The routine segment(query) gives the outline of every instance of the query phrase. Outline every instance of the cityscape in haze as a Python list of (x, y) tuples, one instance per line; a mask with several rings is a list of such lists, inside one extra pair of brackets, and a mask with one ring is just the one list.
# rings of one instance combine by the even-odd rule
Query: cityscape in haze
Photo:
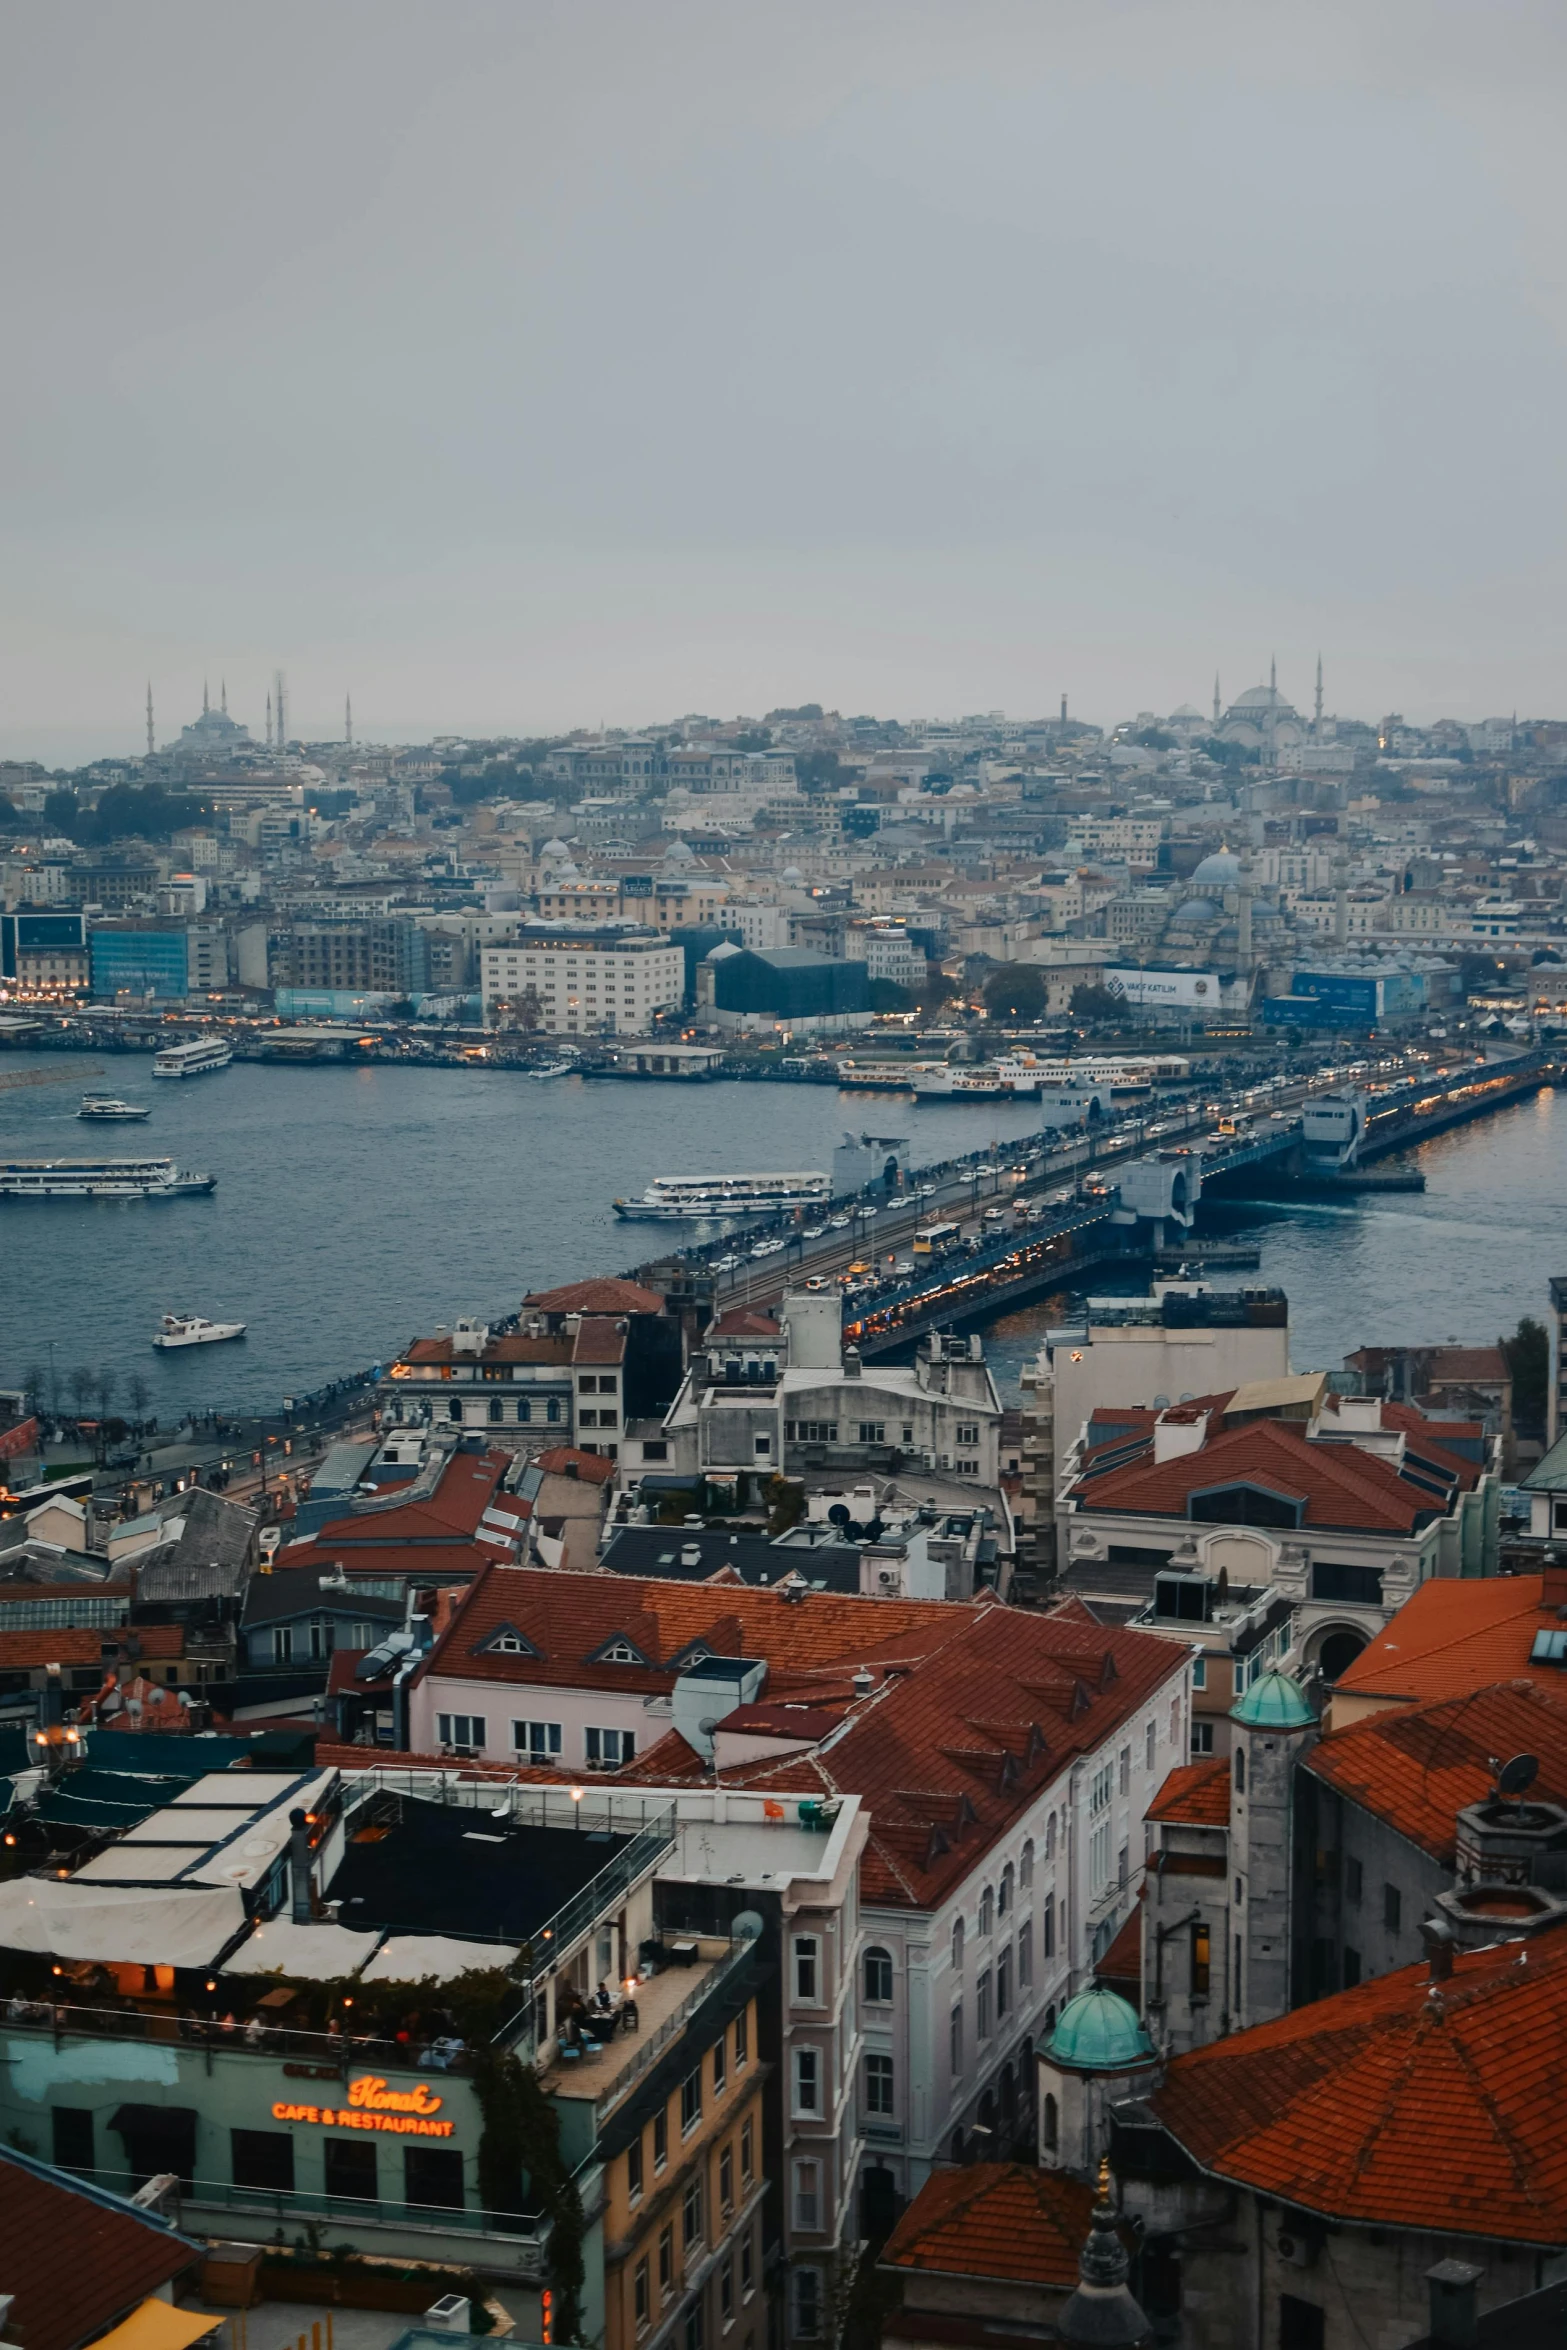
[(1561, 20), (1524, 0), (1482, 13), (1014, 5), (367, 4), (35, 14), (0, 1), (0, 172), (8, 191), (0, 762), (0, 2350), (439, 2350), (456, 2334), (564, 2350), (1545, 2350), (1567, 2320), (1567, 680), (1561, 665)]

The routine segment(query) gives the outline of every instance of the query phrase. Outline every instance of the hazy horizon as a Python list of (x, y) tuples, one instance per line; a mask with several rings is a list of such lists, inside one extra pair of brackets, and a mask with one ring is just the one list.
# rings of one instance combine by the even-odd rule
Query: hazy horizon
[(1535, 0), (1493, 6), (1136, 0), (1094, 9), (1035, 0), (807, 0), (737, 10), (725, 0), (454, 0), (277, 0), (261, 14), (165, 0), (84, 5), (0, 15), (7, 367), (0, 376), (0, 754), (65, 764), (140, 751), (148, 675), (166, 742), (227, 676), (232, 711), (260, 734), (272, 669), (288, 671), (293, 733), (333, 733), (348, 690), (365, 738), (559, 732), (689, 710), (757, 713), (806, 700), (886, 716), (1072, 710), (1103, 725), (1266, 680), (1308, 708), (1320, 648), (1330, 709), (1366, 718), (1562, 714), (1567, 268), (1559, 242), (1567, 18)]

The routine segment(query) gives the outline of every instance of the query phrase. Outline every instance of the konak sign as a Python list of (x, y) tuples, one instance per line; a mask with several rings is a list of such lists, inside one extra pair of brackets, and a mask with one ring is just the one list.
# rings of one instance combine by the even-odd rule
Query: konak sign
[(346, 2107), (278, 2102), (272, 2106), (273, 2119), (329, 2128), (369, 2130), (401, 2135), (447, 2138), (454, 2134), (454, 2123), (437, 2118), (445, 2101), (421, 2081), (409, 2090), (392, 2090), (383, 2076), (367, 2075), (350, 2082)]

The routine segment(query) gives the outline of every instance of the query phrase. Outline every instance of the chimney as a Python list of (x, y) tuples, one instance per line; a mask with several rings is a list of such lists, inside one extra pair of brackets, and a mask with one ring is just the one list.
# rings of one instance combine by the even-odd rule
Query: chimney
[(1441, 1920), (1429, 1918), (1422, 1922), (1421, 1931), (1425, 1945), (1429, 1971), (1429, 1980), (1434, 1985), (1447, 1981), (1452, 1976), (1454, 1953), (1454, 1936), (1451, 1928)]
[(290, 1813), (290, 1865), (292, 1890), (291, 1919), (294, 1924), (308, 1925), (313, 1922), (311, 1874), (311, 1861), (308, 1816), (302, 1808), (295, 1808)]
[(866, 1697), (872, 1692), (874, 1685), (874, 1676), (868, 1668), (862, 1665), (855, 1672), (852, 1677), (852, 1687), (857, 1697)]
[(1449, 2350), (1472, 2350), (1478, 2341), (1477, 2286), (1485, 2270), (1461, 2261), (1451, 2259), (1442, 2261), (1426, 2272), (1429, 2294), (1430, 2337), (1433, 2343), (1449, 2346)]
[(844, 1349), (842, 1360), (842, 1371), (845, 1379), (857, 1379), (861, 1376), (862, 1364), (859, 1350), (852, 1345)]
[(1542, 1609), (1553, 1611), (1567, 1608), (1567, 1565), (1557, 1552), (1548, 1553), (1543, 1564), (1541, 1602)]

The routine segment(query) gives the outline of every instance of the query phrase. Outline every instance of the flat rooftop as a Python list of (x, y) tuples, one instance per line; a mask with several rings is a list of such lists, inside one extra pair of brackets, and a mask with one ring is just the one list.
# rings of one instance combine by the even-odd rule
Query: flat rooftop
[(497, 1811), (451, 1806), (407, 1796), (397, 1798), (400, 1816), (383, 1824), (367, 1818), (351, 1834), (342, 1859), (326, 1891), (330, 1901), (341, 1902), (340, 1923), (354, 1930), (388, 1928), (430, 1934), (478, 1935), (516, 1942), (526, 1941), (611, 1864), (633, 1839), (603, 1829), (526, 1825), (507, 1816), (503, 1789), (497, 1789)]

